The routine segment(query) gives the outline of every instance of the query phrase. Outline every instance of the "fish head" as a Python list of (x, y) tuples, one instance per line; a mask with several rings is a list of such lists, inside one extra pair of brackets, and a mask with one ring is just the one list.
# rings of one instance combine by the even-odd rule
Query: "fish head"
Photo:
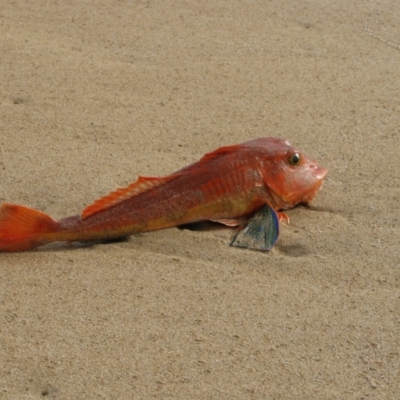
[(271, 195), (272, 206), (278, 209), (285, 209), (290, 208), (300, 203), (309, 203), (316, 196), (322, 185), (324, 179), (328, 171), (310, 159), (302, 152), (285, 140), (273, 138), (256, 139), (263, 150), (259, 152), (260, 172), (263, 176), (263, 180)]

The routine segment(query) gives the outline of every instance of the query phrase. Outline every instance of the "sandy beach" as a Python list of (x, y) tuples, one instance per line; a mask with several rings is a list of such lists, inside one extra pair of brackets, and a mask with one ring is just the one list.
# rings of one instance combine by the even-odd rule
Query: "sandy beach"
[(400, 399), (400, 159), (400, 4), (393, 0), (371, 1), (175, 1), (38, 1), (3, 2), (0, 12), (0, 127), (0, 201), (27, 205), (59, 218), (77, 214), (87, 205), (116, 188), (130, 184), (140, 175), (164, 176), (191, 163), (217, 147), (267, 136), (284, 137), (330, 171), (310, 210), (301, 206), (289, 211), (290, 225), (283, 224), (279, 241), (271, 252), (265, 253), (229, 247), (232, 229), (196, 231), (176, 228), (132, 236), (127, 241), (89, 246), (51, 246), (27, 253), (0, 253), (0, 399)]

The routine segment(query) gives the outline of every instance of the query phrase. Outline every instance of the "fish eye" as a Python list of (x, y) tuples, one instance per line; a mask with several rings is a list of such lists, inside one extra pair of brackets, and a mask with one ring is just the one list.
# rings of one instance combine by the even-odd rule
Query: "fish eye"
[(299, 153), (293, 153), (289, 158), (289, 163), (294, 166), (298, 165), (301, 159), (301, 158)]

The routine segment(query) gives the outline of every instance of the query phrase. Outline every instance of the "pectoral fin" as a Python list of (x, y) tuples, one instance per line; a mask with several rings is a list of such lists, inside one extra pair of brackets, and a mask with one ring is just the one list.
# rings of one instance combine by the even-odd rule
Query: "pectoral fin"
[(247, 220), (247, 218), (238, 218), (236, 219), (211, 219), (212, 222), (220, 223), (221, 224), (231, 227), (243, 226)]
[(238, 247), (242, 247), (256, 250), (267, 251), (271, 250), (277, 241), (279, 234), (279, 217), (276, 211), (270, 205), (265, 205), (251, 217), (245, 227), (241, 230), (238, 233), (231, 243), (232, 246)]

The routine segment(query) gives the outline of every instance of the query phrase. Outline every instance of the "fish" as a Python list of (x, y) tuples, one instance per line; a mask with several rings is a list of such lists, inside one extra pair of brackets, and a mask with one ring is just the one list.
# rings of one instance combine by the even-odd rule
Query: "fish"
[(200, 160), (169, 175), (161, 177), (139, 176), (137, 180), (126, 187), (115, 190), (86, 207), (80, 214), (56, 220), (43, 212), (19, 204), (3, 203), (0, 207), (0, 252), (28, 251), (52, 242), (65, 242), (108, 241), (139, 233), (159, 230), (204, 221), (214, 221), (240, 230), (232, 241), (233, 246), (268, 251), (275, 245), (279, 235), (279, 226), (282, 221), (289, 222), (289, 216), (283, 211), (300, 204), (308, 204), (317, 194), (327, 173), (326, 169), (319, 166), (286, 140), (279, 138), (268, 137), (255, 139), (239, 144), (224, 146), (204, 155)]

